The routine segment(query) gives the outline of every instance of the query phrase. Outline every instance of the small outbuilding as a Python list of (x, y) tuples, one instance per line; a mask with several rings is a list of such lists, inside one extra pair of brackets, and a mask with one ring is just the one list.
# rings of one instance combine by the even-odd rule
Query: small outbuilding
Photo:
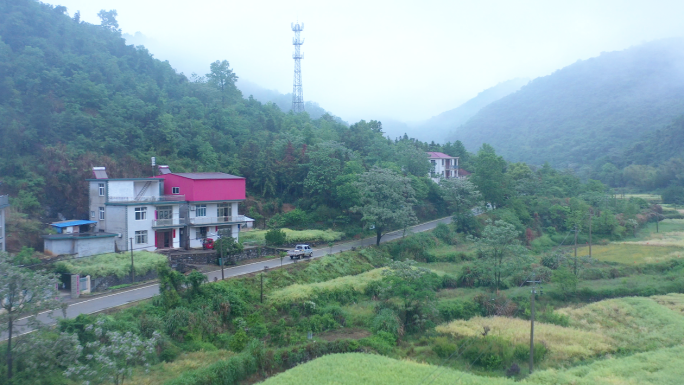
[(43, 235), (44, 243), (44, 251), (46, 254), (59, 255), (74, 255), (79, 258), (98, 254), (111, 253), (115, 252), (115, 239), (118, 234), (112, 233), (91, 231), (96, 222), (87, 220), (70, 220), (49, 224), (55, 229), (58, 234)]

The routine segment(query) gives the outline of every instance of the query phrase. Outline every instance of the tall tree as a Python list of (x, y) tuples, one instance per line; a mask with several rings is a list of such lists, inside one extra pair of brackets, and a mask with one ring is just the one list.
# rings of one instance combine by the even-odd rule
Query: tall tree
[(481, 193), (485, 202), (491, 204), (494, 208), (504, 204), (509, 189), (505, 172), (506, 170), (506, 162), (501, 156), (497, 156), (493, 147), (485, 143), (482, 146), (474, 160), (474, 174), (470, 177)]
[(376, 234), (376, 245), (379, 245), (383, 233), (392, 226), (412, 224), (417, 220), (412, 206), (417, 203), (410, 179), (402, 176), (388, 169), (374, 167), (369, 171), (359, 175), (359, 180), (356, 184), (359, 194), (360, 205), (353, 207), (352, 211), (361, 213), (363, 222), (374, 227)]
[(207, 82), (218, 90), (221, 94), (222, 106), (225, 106), (226, 97), (236, 91), (235, 83), (238, 79), (237, 75), (234, 74), (227, 60), (219, 61), (218, 60), (210, 64), (210, 73), (206, 75)]
[[(61, 304), (57, 290), (58, 281), (56, 276), (33, 271), (13, 265), (7, 255), (3, 253), (0, 257), (0, 307), (3, 311), (0, 315), (0, 332), (6, 332), (8, 337), (6, 359), (8, 381), (13, 377), (13, 337), (16, 332), (42, 326), (41, 322), (37, 319), (37, 315), (44, 311), (50, 311), (59, 308)], [(19, 322), (19, 318), (25, 318)]]
[[(116, 19), (117, 15), (118, 15), (116, 10), (112, 10), (106, 11), (104, 9), (99, 11), (98, 16), (101, 20), (101, 26), (110, 29), (114, 31), (119, 31), (119, 25)], [(80, 11), (78, 15), (80, 21)]]
[(443, 178), (439, 181), (443, 198), (448, 204), (450, 212), (453, 213), (453, 220), (457, 230), (466, 233), (471, 233), (474, 229), (474, 217), (472, 209), (480, 203), (482, 196), (473, 183), (466, 179), (448, 178), (450, 179)]
[(485, 264), (483, 271), (489, 271), (493, 276), (493, 280), (496, 286), (497, 290), (501, 287), (503, 280), (512, 273), (521, 268), (521, 262), (529, 266), (530, 262), (527, 254), (527, 250), (521, 244), (518, 238), (520, 234), (516, 231), (515, 226), (502, 220), (494, 221), (490, 220), (482, 233), (482, 238), (471, 238), (476, 244), (481, 256), (480, 263)]

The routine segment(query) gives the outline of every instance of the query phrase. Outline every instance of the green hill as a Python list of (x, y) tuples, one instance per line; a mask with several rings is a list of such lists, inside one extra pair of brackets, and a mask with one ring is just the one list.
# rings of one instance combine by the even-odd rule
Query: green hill
[(459, 139), (472, 151), (485, 142), (494, 146), (507, 160), (541, 164), (548, 160), (553, 166), (572, 167), (588, 164), (601, 157), (612, 154), (618, 155), (627, 146), (644, 134), (664, 127), (684, 111), (684, 39), (666, 39), (645, 44), (622, 51), (605, 53), (591, 59), (579, 61), (548, 76), (535, 79), (515, 93), (505, 97), (485, 107), (458, 129), (450, 139)]

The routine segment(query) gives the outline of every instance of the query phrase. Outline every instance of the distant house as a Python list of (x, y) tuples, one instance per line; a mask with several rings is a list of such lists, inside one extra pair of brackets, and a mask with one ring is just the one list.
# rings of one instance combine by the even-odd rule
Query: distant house
[(453, 157), (440, 152), (427, 152), (432, 168), (430, 172), (430, 176), (434, 182), (439, 182), (440, 178), (459, 178), (458, 157)]
[(9, 205), (8, 195), (1, 195), (0, 198), (0, 252), (6, 252), (6, 242), (5, 238), (6, 234), (5, 225), (6, 213), (6, 209)]
[(238, 214), (238, 203), (245, 199), (245, 178), (219, 172), (197, 173), (172, 173), (167, 166), (159, 166), (160, 175), (148, 178), (108, 178), (104, 167), (94, 167), (95, 179), (89, 179), (89, 191), (90, 219), (96, 222), (96, 230), (116, 234), (116, 246), (118, 250), (145, 250), (152, 251), (157, 249), (202, 247), (202, 239), (228, 235), (238, 240), (241, 223), (245, 223), (245, 217)]
[(110, 253), (115, 251), (115, 238), (118, 234), (98, 231), (92, 231), (98, 221), (82, 220), (69, 220), (49, 224), (58, 234), (43, 235), (44, 243), (44, 252), (49, 255), (62, 255), (66, 254), (78, 257), (85, 257), (98, 254)]

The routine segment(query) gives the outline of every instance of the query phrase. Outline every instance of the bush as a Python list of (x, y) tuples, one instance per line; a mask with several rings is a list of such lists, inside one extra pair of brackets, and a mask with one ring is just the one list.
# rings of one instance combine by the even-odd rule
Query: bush
[(455, 299), (451, 300), (442, 301), (437, 304), (437, 308), (443, 320), (447, 322), (456, 319), (462, 319), (466, 320), (478, 315), (482, 315), (482, 311), (479, 305), (474, 302)]
[[(131, 258), (130, 253), (111, 253), (109, 254), (104, 254), (72, 260), (56, 262), (55, 267), (57, 272), (72, 274), (89, 275), (93, 278), (111, 276), (122, 278), (130, 275), (131, 269)], [(135, 265), (134, 263), (136, 276), (142, 276), (151, 271), (156, 269), (159, 263), (168, 261), (166, 255), (145, 251), (134, 252)]]
[(230, 350), (237, 352), (241, 352), (246, 346), (249, 340), (249, 339), (246, 333), (242, 328), (234, 334), (229, 343)]
[(382, 309), (374, 318), (371, 324), (371, 330), (376, 333), (383, 332), (387, 332), (394, 336), (394, 340), (400, 338), (404, 333), (404, 329), (402, 324), (398, 316), (393, 310), (389, 309)]
[(433, 231), (433, 235), (441, 241), (449, 245), (453, 245), (459, 242), (457, 240), (456, 234), (451, 227), (443, 223), (439, 223)]
[(265, 235), (265, 241), (267, 245), (279, 246), (286, 243), (286, 236), (285, 232), (281, 229), (270, 229)]
[(433, 340), (432, 345), (432, 349), (434, 353), (441, 358), (446, 358), (450, 357), (453, 353), (457, 351), (458, 347), (456, 344), (451, 342), (448, 338), (444, 337), (438, 337)]

